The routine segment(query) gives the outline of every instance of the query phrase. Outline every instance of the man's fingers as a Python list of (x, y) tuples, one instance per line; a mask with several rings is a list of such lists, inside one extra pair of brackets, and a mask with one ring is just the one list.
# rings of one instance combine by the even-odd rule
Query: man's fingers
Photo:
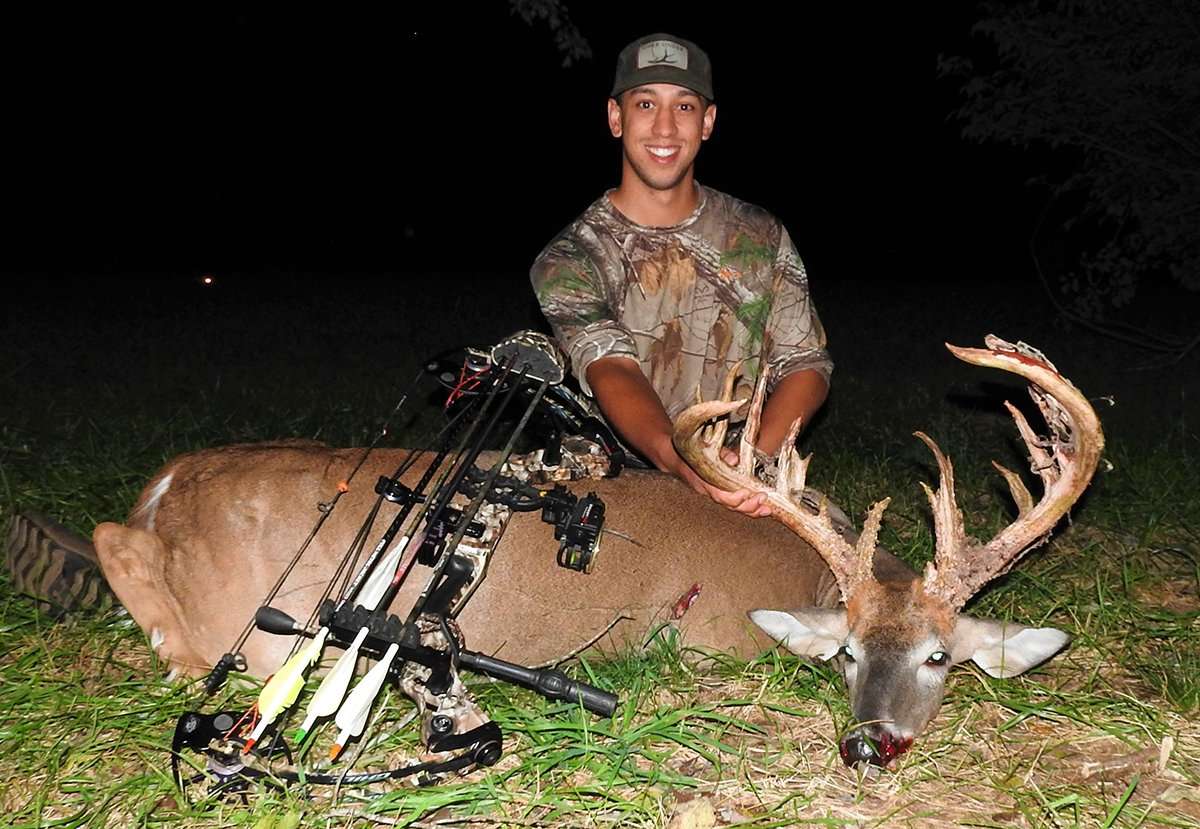
[(688, 468), (683, 478), (697, 491), (706, 494), (714, 501), (726, 507), (751, 517), (769, 517), (773, 512), (767, 502), (766, 494), (748, 489), (744, 489), (728, 492), (715, 487), (704, 481)]
[(708, 491), (713, 500), (727, 507), (746, 515), (753, 517), (766, 517), (772, 514), (764, 493), (758, 493), (745, 489), (729, 492), (713, 488)]
[(757, 518), (770, 516), (772, 513), (770, 506), (766, 503), (765, 495), (757, 494), (755, 496), (746, 500), (738, 507), (738, 511), (751, 517)]

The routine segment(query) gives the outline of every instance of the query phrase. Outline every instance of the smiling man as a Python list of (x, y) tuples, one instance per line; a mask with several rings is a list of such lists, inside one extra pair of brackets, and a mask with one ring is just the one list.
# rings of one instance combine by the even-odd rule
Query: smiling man
[(767, 211), (696, 183), (693, 167), (701, 146), (713, 133), (717, 113), (709, 57), (692, 42), (665, 33), (636, 39), (620, 53), (607, 113), (609, 130), (622, 144), (622, 179), (553, 240), (537, 258), (530, 274), (542, 308), (582, 387), (623, 440), (657, 468), (673, 474), (716, 501), (750, 516), (768, 515), (761, 495), (722, 492), (702, 482), (678, 455), (671, 442), (672, 419), (697, 400), (717, 397), (728, 368), (741, 359), (750, 377), (769, 364), (773, 376), (758, 443), (765, 464), (777, 454), (791, 422), (799, 415), (807, 423), (826, 398), (832, 363), (825, 347), (825, 334), (810, 300), (805, 270), (782, 224)]

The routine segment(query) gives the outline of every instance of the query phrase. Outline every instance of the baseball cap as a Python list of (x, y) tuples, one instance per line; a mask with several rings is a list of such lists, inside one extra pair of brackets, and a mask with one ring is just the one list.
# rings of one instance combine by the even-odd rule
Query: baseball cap
[(709, 101), (714, 100), (711, 65), (707, 54), (692, 42), (669, 34), (658, 33), (641, 37), (625, 47), (618, 56), (615, 78), (611, 96), (615, 97), (631, 88), (645, 84), (667, 83), (685, 87), (697, 93)]

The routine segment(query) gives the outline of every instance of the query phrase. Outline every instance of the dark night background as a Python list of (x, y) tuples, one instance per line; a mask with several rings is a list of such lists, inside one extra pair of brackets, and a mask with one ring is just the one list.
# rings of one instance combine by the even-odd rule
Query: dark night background
[[(713, 59), (719, 111), (716, 133), (698, 158), (698, 180), (774, 211), (784, 221), (805, 261), (839, 369), (840, 388), (885, 369), (894, 377), (940, 355), (941, 340), (977, 342), (990, 330), (1058, 350), (1089, 348), (1078, 360), (1102, 374), (1100, 359), (1140, 359), (1135, 352), (1107, 357), (1108, 342), (1060, 321), (1032, 272), (1026, 245), (1043, 198), (1025, 183), (1045, 154), (966, 142), (947, 114), (959, 102), (956, 86), (935, 76), (938, 53), (988, 55), (988, 46), (969, 32), (976, 13), (971, 3), (941, 2), (923, 10), (810, 3), (788, 13), (766, 2), (711, 7), (648, 3), (567, 3), (594, 56), (566, 68), (546, 22), (525, 23), (501, 0), (380, 12), (198, 9), (9, 20), (8, 161), (5, 177), (6, 334), (39, 351), (18, 354), (18, 371), (37, 373), (45, 359), (67, 372), (118, 370), (129, 357), (112, 345), (135, 329), (144, 354), (172, 351), (183, 336), (216, 369), (266, 354), (311, 369), (313, 380), (344, 370), (321, 361), (377, 365), (393, 352), (491, 340), (519, 328), (542, 324), (525, 277), (529, 263), (548, 240), (619, 177), (619, 151), (603, 120), (615, 53), (634, 36), (663, 29), (704, 45)], [(1156, 283), (1142, 287), (1132, 317), (1190, 331), (1195, 296)], [(358, 351), (298, 351), (298, 339), (334, 339), (364, 324), (382, 344)], [(1176, 377), (1140, 375), (1138, 395)], [(85, 369), (63, 355), (86, 351), (102, 354)], [(1167, 417), (1188, 404), (1173, 392)]]
[[(620, 156), (603, 120), (615, 52), (634, 35), (661, 28), (705, 44), (714, 59), (720, 113), (717, 132), (700, 157), (699, 180), (775, 210), (793, 232), (813, 273), (857, 279), (908, 277), (922, 280), (945, 275), (953, 253), (1005, 235), (1021, 224), (1020, 177), (987, 153), (962, 147), (937, 112), (947, 103), (932, 82), (933, 36), (965, 42), (970, 11), (949, 3), (934, 28), (910, 15), (836, 8), (787, 13), (752, 4), (719, 11), (687, 11), (663, 4), (569, 3), (570, 16), (588, 40), (594, 56), (565, 69), (547, 24), (520, 21), (502, 0), (424, 12), (354, 13), (205, 11), (45, 23), (15, 92), (27, 108), (10, 204), (17, 207), (7, 264), (25, 270), (104, 272), (406, 272), (421, 270), (521, 273), (546, 241), (618, 177)], [(959, 172), (972, 164), (970, 189)]]

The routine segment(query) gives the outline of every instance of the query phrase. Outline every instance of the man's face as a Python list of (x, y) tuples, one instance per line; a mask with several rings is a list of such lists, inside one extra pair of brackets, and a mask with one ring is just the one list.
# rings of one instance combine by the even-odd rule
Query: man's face
[(716, 106), (711, 104), (706, 107), (698, 94), (686, 88), (670, 84), (652, 84), (634, 88), (622, 94), (619, 101), (611, 98), (608, 103), (608, 120), (612, 134), (622, 139), (625, 168), (633, 172), (642, 183), (655, 190), (671, 190), (689, 177), (702, 141), (707, 140), (711, 134), (716, 117)]

